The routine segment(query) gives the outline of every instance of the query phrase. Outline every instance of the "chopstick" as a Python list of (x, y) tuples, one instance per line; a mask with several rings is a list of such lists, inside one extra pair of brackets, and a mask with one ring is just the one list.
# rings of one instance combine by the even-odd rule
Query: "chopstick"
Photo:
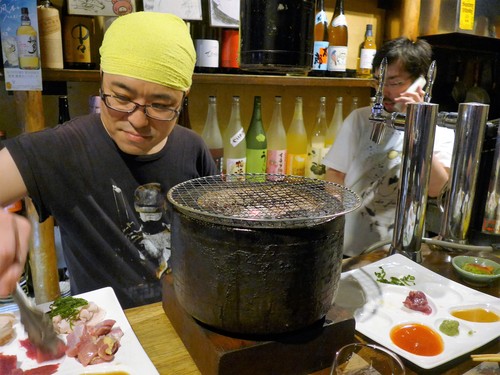
[(500, 362), (500, 353), (498, 354), (472, 354), (471, 357), (473, 361), (492, 362)]

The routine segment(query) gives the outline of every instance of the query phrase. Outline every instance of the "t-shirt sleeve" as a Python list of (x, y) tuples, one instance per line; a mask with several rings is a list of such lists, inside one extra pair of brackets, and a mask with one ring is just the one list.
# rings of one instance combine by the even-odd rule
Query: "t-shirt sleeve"
[(351, 163), (354, 158), (356, 139), (358, 132), (358, 128), (355, 123), (358, 119), (359, 115), (358, 113), (351, 113), (344, 121), (341, 128), (338, 133), (334, 143), (323, 159), (323, 163), (327, 168), (331, 168), (339, 171), (343, 173), (347, 172)]
[(455, 134), (454, 130), (446, 128), (440, 126), (436, 126), (435, 140), (434, 143), (433, 156), (446, 167), (450, 168), (452, 159), (454, 143)]

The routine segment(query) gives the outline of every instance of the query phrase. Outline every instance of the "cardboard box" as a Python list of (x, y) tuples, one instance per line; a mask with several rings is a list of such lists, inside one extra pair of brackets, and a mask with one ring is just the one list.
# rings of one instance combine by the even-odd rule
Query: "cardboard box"
[(118, 16), (127, 14), (136, 11), (136, 0), (68, 0), (68, 13), (72, 15), (108, 16)]

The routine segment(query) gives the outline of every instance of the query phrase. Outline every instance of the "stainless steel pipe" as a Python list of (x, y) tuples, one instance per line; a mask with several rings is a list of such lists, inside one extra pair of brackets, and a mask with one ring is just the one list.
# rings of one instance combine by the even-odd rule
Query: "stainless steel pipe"
[(422, 240), (427, 203), (428, 189), (436, 125), (439, 105), (430, 103), (412, 103), (407, 105), (406, 123), (402, 155), (401, 176), (395, 218), (395, 226), (390, 250), (390, 254), (399, 253), (419, 263), (422, 261), (420, 249)]
[(475, 194), (477, 178), (488, 113), (489, 105), (478, 103), (461, 103), (459, 107), (455, 128), (455, 137), (449, 184), (444, 207), (444, 213), (441, 224), (439, 236), (441, 240), (458, 243), (467, 243), (469, 227)]

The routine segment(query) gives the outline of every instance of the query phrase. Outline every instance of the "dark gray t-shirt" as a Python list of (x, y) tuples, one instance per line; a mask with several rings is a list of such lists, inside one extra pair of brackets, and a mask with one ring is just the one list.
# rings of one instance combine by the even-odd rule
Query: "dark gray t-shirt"
[(166, 199), (166, 194), (170, 188), (179, 183), (194, 178), (216, 174), (216, 167), (204, 142), (195, 132), (176, 125), (165, 147), (158, 154), (143, 156), (131, 156), (120, 151), (104, 129), (98, 113), (73, 119), (62, 125), (34, 133), (24, 134), (4, 142), (17, 165), (42, 222), (52, 214), (60, 228), (65, 259), (70, 275), (72, 293), (76, 294), (108, 286), (113, 287), (123, 308), (161, 301), (161, 285), (157, 278), (165, 268), (170, 252), (170, 206)]

